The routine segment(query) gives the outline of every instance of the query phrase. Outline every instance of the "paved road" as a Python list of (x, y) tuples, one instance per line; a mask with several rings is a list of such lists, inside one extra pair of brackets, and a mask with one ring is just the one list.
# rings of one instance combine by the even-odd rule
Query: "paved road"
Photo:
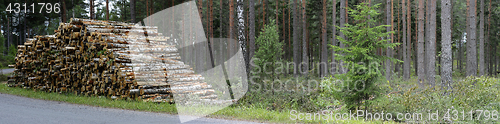
[[(106, 123), (127, 124), (163, 124), (180, 123), (178, 116), (174, 115), (158, 113), (145, 112), (117, 109), (94, 107), (83, 105), (79, 105), (53, 101), (48, 101), (28, 98), (5, 94), (0, 94), (0, 124), (32, 124), (36, 123), (49, 124), (102, 124)], [(247, 122), (227, 120), (206, 118), (200, 118), (186, 123), (200, 124), (211, 123), (219, 124), (224, 123), (235, 123), (239, 124), (246, 123), (253, 123), (251, 122)]]
[(14, 70), (13, 68), (9, 69), (1, 69), (0, 72), (3, 72), (3, 74), (11, 73), (15, 71)]

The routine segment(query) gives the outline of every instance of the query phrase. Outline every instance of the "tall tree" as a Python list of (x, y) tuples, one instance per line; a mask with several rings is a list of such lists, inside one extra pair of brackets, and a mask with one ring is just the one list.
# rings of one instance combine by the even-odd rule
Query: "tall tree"
[(479, 32), (479, 75), (477, 76), (481, 76), (485, 74), (486, 65), (485, 64), (484, 46), (484, 0), (480, 0), (480, 17), (479, 22), (480, 20), (479, 29), (480, 27)]
[[(333, 13), (332, 11), (332, 24), (333, 22), (332, 27), (332, 45), (336, 46), (337, 42), (336, 44), (336, 6), (337, 0), (333, 0), (332, 9)], [(335, 56), (335, 52), (336, 51), (332, 50), (331, 62), (335, 64), (336, 64), (335, 61), (336, 63)], [(335, 67), (337, 65), (329, 65), (332, 66), (331, 68)], [(336, 70), (329, 70), (333, 72)]]
[[(234, 38), (234, 8), (235, 10), (234, 4), (234, 0), (229, 0), (229, 38), (232, 39)], [(230, 41), (228, 43), (228, 58), (230, 57), (230, 53), (231, 53), (233, 48), (233, 44), (230, 39)], [(227, 64), (230, 65), (230, 63)], [(230, 66), (229, 68), (231, 68)]]
[(297, 65), (300, 64), (299, 47), (298, 34), (299, 36), (298, 23), (298, 14), (297, 9), (298, 11), (297, 4), (297, 0), (294, 0), (293, 3), (293, 52), (294, 70), (294, 76), (297, 77), (298, 75), (297, 71), (299, 66)]
[[(389, 32), (392, 30), (392, 12), (391, 14), (392, 4), (392, 0), (386, 0), (386, 25), (391, 25), (390, 27), (386, 27), (386, 31)], [(391, 43), (393, 33), (392, 32), (390, 36), (386, 36), (388, 37), (386, 38), (390, 40), (387, 40), (387, 43)], [(386, 80), (389, 80), (389, 76), (386, 70)], [(389, 57), (388, 51), (389, 53), (389, 48), (387, 48), (387, 54), (385, 54)], [(389, 69), (387, 65), (386, 64), (386, 69)], [(389, 61), (386, 61), (386, 63), (389, 63)]]
[(108, 22), (109, 18), (109, 6), (108, 3), (109, 5), (109, 0), (106, 0), (106, 19)]
[(417, 55), (418, 67), (419, 67), (417, 73), (419, 86), (423, 88), (424, 87), (425, 75), (425, 71), (423, 67), (424, 67), (424, 14), (425, 16), (424, 9), (424, 0), (419, 0), (419, 4), (418, 21), (418, 57)]
[(309, 69), (309, 66), (308, 61), (309, 61), (307, 49), (307, 40), (306, 38), (307, 34), (307, 30), (306, 13), (306, 0), (302, 0), (302, 27), (303, 31), (302, 40), (302, 58), (303, 64), (304, 64), (302, 68), (304, 73), (303, 73), (304, 75), (308, 73)]
[(263, 25), (262, 23), (262, 28), (264, 28), (264, 26), (266, 23), (266, 2), (267, 4), (266, 0), (262, 0), (262, 19)]
[(10, 23), (10, 17), (7, 17), (7, 44), (8, 48), (7, 46), (7, 50), (8, 52), (10, 47), (11, 41), (11, 36), (12, 32), (11, 34)]
[[(219, 27), (220, 31), (219, 33), (219, 37), (222, 38), (224, 33), (223, 33), (225, 25), (224, 27), (223, 24), (223, 8), (224, 4), (223, 0), (219, 0), (219, 8), (220, 6), (219, 15)], [(219, 55), (220, 53), (218, 64), (222, 63), (223, 61), (224, 63), (224, 57), (225, 57), (222, 51), (224, 48), (224, 46), (222, 40), (219, 40), (219, 48), (220, 52)]]
[[(286, 16), (286, 7), (282, 7), (282, 33), (281, 31), (283, 41), (285, 45), (283, 45), (283, 49), (285, 53), (284, 55), (284, 59), (287, 60), (288, 58), (288, 53), (290, 52), (287, 52), (286, 45), (287, 36), (285, 35), (287, 34), (286, 31), (286, 25), (285, 21), (286, 17), (285, 14)], [(285, 6), (285, 3), (287, 2), (282, 2), (282, 6)]]
[(424, 47), (425, 55), (424, 60), (425, 76), (426, 80), (425, 78), (426, 83), (428, 83), (427, 80), (429, 75), (428, 71), (429, 72), (428, 68), (429, 62), (429, 55), (430, 49), (429, 45), (430, 39), (430, 27), (431, 7), (430, 2), (431, 4), (431, 0), (426, 0), (426, 4), (425, 9), (426, 7), (425, 13), (426, 11), (425, 20), (425, 28), (424, 26), (425, 33), (424, 38), (425, 36)]
[[(490, 60), (491, 68), (489, 69), (490, 73), (490, 75), (492, 75), (496, 74), (496, 70), (494, 66), (494, 62), (496, 61), (496, 56), (494, 56), (494, 54), (496, 50), (496, 45), (494, 48), (493, 45), (494, 43), (490, 41), (490, 32), (491, 26), (490, 28), (491, 22), (491, 8), (492, 0), (489, 1), (488, 12), (488, 16), (487, 21), (488, 19), (487, 23), (488, 23), (487, 29), (486, 40), (490, 45), (488, 45), (488, 46), (493, 49), (491, 49), (489, 50), (490, 56)], [(495, 65), (498, 66), (498, 64)]]
[[(214, 38), (213, 23), (214, 18), (213, 15), (213, 0), (209, 0), (209, 38), (206, 40), (211, 40), (209, 39)], [(212, 41), (211, 43), (213, 43)]]
[(410, 74), (411, 54), (411, 22), (411, 1), (409, 0), (407, 0), (407, 5), (408, 3), (407, 10), (407, 41), (406, 54), (407, 58), (403, 61), (407, 61), (404, 66), (404, 74), (405, 72), (407, 76), (406, 79), (408, 79), (410, 78)]
[(403, 40), (402, 44), (403, 48), (402, 51), (404, 64), (403, 71), (403, 79), (405, 80), (409, 79), (409, 67), (405, 66), (407, 65), (411, 62), (407, 60), (407, 56), (408, 58), (406, 51), (407, 47), (407, 39), (406, 34), (407, 36), (406, 27), (407, 29), (406, 21), (403, 19), (406, 19), (406, 0), (402, 0), (402, 6), (403, 26), (403, 33), (402, 40)]
[(245, 36), (244, 33), (245, 29), (244, 20), (244, 14), (243, 16), (244, 10), (244, 4), (243, 0), (237, 0), (237, 9), (238, 27), (238, 39), (243, 55), (245, 63), (245, 66), (247, 74), (248, 75), (250, 70), (249, 69), (249, 58), (248, 54), (246, 50)]
[(280, 30), (279, 29), (279, 21), (280, 23), (279, 18), (279, 9), (280, 11), (278, 4), (279, 6), (279, 0), (275, 0), (274, 4), (275, 2), (275, 11), (274, 9), (275, 13), (275, 21), (277, 28), (278, 34)]
[(477, 74), (477, 68), (478, 68), (477, 64), (477, 60), (476, 39), (476, 10), (475, 8), (476, 0), (469, 0), (469, 12), (468, 10), (469, 16), (469, 23), (468, 21), (469, 26), (466, 28), (469, 28), (469, 32), (467, 32), (468, 37), (467, 38), (467, 60), (466, 69), (467, 71), (466, 76), (476, 76)]
[(321, 77), (325, 77), (327, 73), (327, 64), (328, 58), (327, 53), (327, 1), (325, 0), (323, 0), (322, 6), (323, 6), (322, 24), (322, 37), (321, 60), (320, 69)]
[[(460, 58), (459, 67), (460, 72), (464, 72), (463, 69), (464, 69), (463, 66), (463, 62), (465, 58), (464, 55), (464, 46), (465, 48), (468, 47), (463, 45), (467, 45), (464, 42), (460, 41), (459, 54)], [(465, 25), (466, 29), (466, 33), (469, 33), (469, 27), (468, 29), (469, 25), (469, 0), (466, 0), (466, 23)], [(466, 38), (463, 40), (467, 41), (467, 36), (468, 38), (469, 34), (466, 34)], [(466, 59), (465, 61), (467, 61)]]
[[(255, 6), (255, 1), (253, 0), (249, 0), (249, 24), (250, 22), (249, 31), (249, 46), (250, 44), (249, 53), (250, 51), (249, 56), (251, 59), (254, 55), (255, 47), (255, 9), (254, 4)], [(279, 21), (277, 20), (276, 20), (277, 22)]]
[(451, 89), (452, 79), (452, 63), (453, 61), (452, 56), (451, 33), (452, 28), (451, 27), (451, 10), (452, 12), (451, 5), (451, 0), (441, 0), (441, 24), (442, 36), (441, 34), (442, 39), (441, 44), (442, 44), (441, 51), (442, 52), (441, 57), (441, 78), (442, 76), (441, 84), (442, 88)]
[[(89, 8), (90, 12), (90, 19), (94, 19), (94, 0), (90, 0), (90, 10)], [(132, 1), (131, 4), (132, 6)]]
[(67, 20), (67, 16), (66, 12), (67, 12), (66, 6), (66, 2), (65, 1), (67, 0), (62, 0), (60, 1), (62, 5), (61, 17), (61, 21), (65, 23)]
[(431, 87), (435, 86), (435, 76), (436, 70), (435, 72), (436, 58), (435, 59), (436, 51), (436, 44), (435, 46), (436, 40), (436, 0), (430, 0), (430, 5), (429, 30), (429, 40), (426, 45), (428, 51), (426, 51), (427, 55), (426, 53), (428, 59), (427, 66), (426, 70), (428, 75), (427, 76), (427, 80)]
[[(344, 28), (345, 26), (347, 16), (345, 15), (347, 15), (346, 0), (341, 0), (340, 3), (340, 28)], [(339, 68), (341, 74), (345, 73), (345, 71), (343, 67), (342, 66), (343, 62), (341, 59), (339, 62), (340, 68), (340, 70)], [(345, 35), (341, 32), (339, 32), (339, 36), (344, 39), (348, 40)], [(339, 41), (340, 43), (340, 48), (344, 48), (344, 43), (343, 43)]]
[(137, 0), (130, 0), (130, 6), (131, 20), (132, 23), (136, 23), (135, 9), (136, 1)]
[[(292, 22), (291, 24), (292, 9), (292, 8), (293, 7), (287, 7), (288, 9), (288, 21), (287, 19), (288, 25), (288, 45), (289, 51), (292, 47), (290, 46), (292, 45), (291, 42), (292, 39), (291, 36), (292, 35), (291, 32), (292, 27), (291, 26)], [(294, 59), (293, 58), (293, 48), (292, 51), (289, 52), (290, 60)], [(292, 2), (288, 1), (288, 4)]]
[[(394, 11), (393, 7), (394, 1), (392, 0), (386, 2), (389, 2), (390, 2), (390, 10), (387, 8), (387, 14), (391, 15), (390, 16), (390, 21), (389, 18), (388, 16), (387, 18), (389, 20), (386, 20), (391, 27), (390, 31), (392, 31), (394, 30), (394, 26), (393, 21)], [(386, 60), (385, 65), (386, 70), (385, 75), (386, 80), (390, 80), (391, 72), (392, 68), (391, 67), (392, 64), (390, 60)], [(386, 50), (386, 56), (388, 57), (392, 57), (392, 49), (388, 47)], [(388, 41), (386, 42), (391, 43), (392, 43), (394, 38), (394, 33), (391, 33), (391, 35)], [(389, 3), (386, 6), (389, 7)], [(389, 23), (390, 22), (390, 24)]]
[[(203, 63), (201, 62), (204, 62), (203, 57), (204, 59), (204, 55), (202, 51), (204, 50), (200, 49), (195, 49), (197, 50), (195, 57), (196, 55), (195, 62), (195, 68), (196, 66), (195, 70), (198, 74), (199, 73), (203, 70), (202, 65), (203, 67)], [(203, 0), (198, 0), (197, 5), (198, 3), (198, 12), (201, 20), (202, 18), (203, 20)], [(174, 1), (172, 1), (172, 6), (174, 6)], [(171, 10), (174, 11), (174, 9)]]

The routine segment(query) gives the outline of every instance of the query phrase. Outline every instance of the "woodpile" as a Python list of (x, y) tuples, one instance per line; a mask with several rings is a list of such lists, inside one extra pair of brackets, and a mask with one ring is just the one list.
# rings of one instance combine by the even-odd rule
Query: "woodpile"
[(173, 93), (182, 97), (195, 96), (200, 99), (218, 99), (211, 86), (206, 83), (201, 75), (195, 74), (191, 67), (180, 61), (180, 56), (175, 46), (170, 43), (170, 39), (157, 32), (157, 27), (139, 26), (128, 23), (73, 18), (69, 23), (61, 23), (54, 35), (44, 36), (37, 36), (32, 39), (28, 39), (24, 45), (18, 45), (15, 68), (15, 76), (9, 77), (9, 86), (21, 87), (50, 92), (67, 92), (89, 96), (106, 96), (112, 98), (127, 98), (158, 102), (173, 102)]

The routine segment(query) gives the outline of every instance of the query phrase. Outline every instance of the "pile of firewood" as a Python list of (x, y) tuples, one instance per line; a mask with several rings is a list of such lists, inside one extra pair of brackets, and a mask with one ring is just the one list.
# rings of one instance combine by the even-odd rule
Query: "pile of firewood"
[(112, 98), (122, 98), (141, 99), (146, 101), (165, 102), (173, 102), (173, 94), (184, 97), (195, 96), (200, 99), (218, 99), (211, 86), (206, 83), (201, 75), (195, 74), (191, 67), (182, 62), (176, 47), (171, 43), (170, 39), (157, 32), (157, 27), (139, 26), (133, 24), (109, 21), (103, 21), (73, 18), (69, 23), (61, 23), (54, 35), (44, 36), (37, 36), (32, 39), (28, 39), (24, 45), (19, 45), (15, 66), (15, 76), (9, 80), (9, 86), (22, 87), (51, 92), (68, 92), (81, 95), (96, 96), (106, 96)]

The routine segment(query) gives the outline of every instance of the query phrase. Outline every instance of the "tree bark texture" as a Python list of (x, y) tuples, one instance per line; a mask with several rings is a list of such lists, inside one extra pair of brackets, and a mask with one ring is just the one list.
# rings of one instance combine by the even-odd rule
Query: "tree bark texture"
[(477, 64), (477, 58), (476, 39), (476, 10), (475, 8), (476, 0), (469, 0), (469, 12), (468, 10), (469, 16), (469, 23), (468, 21), (469, 26), (466, 28), (469, 28), (469, 32), (466, 33), (468, 34), (467, 41), (467, 60), (466, 69), (467, 71), (466, 76), (476, 76), (478, 67)]
[(451, 0), (441, 0), (441, 20), (442, 40), (441, 42), (442, 46), (441, 50), (442, 54), (441, 55), (441, 85), (443, 89), (447, 89), (447, 90), (451, 89), (452, 79), (452, 63), (453, 61), (452, 56), (451, 33), (452, 27), (450, 21), (451, 23), (451, 10), (452, 12), (451, 5)]
[(422, 88), (424, 87), (425, 79), (425, 69), (423, 68), (424, 66), (424, 15), (425, 17), (424, 8), (424, 0), (419, 0), (419, 4), (418, 23), (418, 55), (417, 59), (418, 63), (417, 63), (419, 68), (418, 69), (417, 73), (418, 77), (418, 82), (420, 87)]

